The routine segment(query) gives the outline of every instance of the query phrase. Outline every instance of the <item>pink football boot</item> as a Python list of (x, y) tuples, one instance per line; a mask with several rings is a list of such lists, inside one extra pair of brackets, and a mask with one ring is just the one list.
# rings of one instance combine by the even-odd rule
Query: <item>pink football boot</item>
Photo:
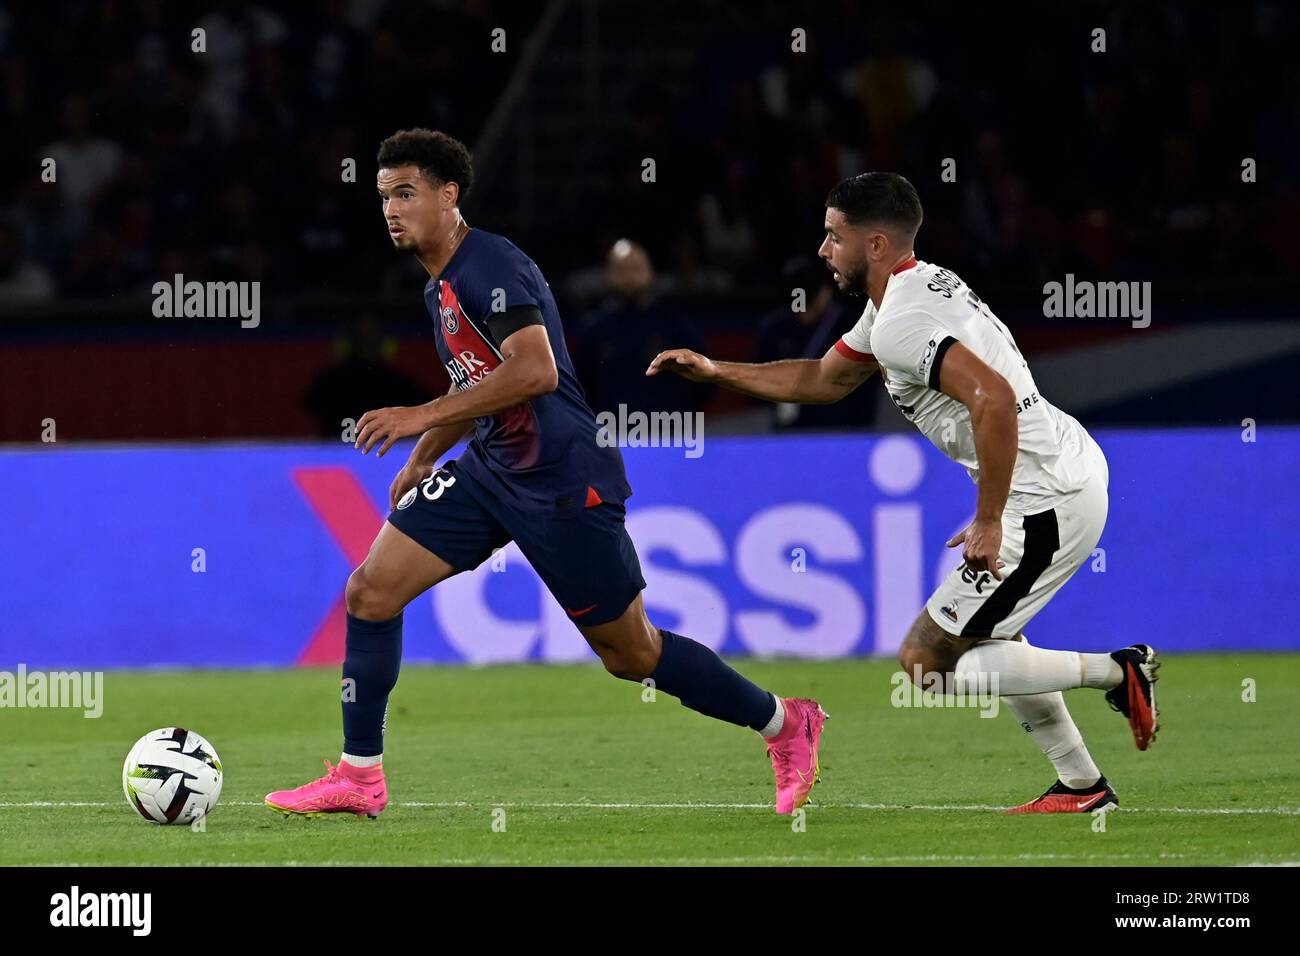
[(342, 762), (336, 767), (325, 760), (327, 775), (295, 789), (271, 792), (264, 800), (270, 808), (284, 813), (317, 816), (329, 813), (346, 812), (377, 819), (389, 801), (381, 766), (358, 768)]
[(782, 730), (773, 738), (767, 741), (768, 754), (772, 759), (776, 783), (776, 813), (789, 814), (806, 803), (812, 788), (819, 778), (818, 743), (827, 715), (816, 701), (811, 699), (783, 699), (785, 714)]

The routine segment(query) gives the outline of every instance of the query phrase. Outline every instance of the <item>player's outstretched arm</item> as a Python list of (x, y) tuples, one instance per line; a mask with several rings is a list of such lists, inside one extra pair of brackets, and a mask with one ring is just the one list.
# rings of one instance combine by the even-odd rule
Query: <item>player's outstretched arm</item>
[(646, 375), (655, 375), (662, 371), (670, 371), (692, 381), (714, 383), (734, 391), (769, 401), (809, 404), (830, 404), (843, 399), (871, 376), (879, 366), (873, 360), (859, 361), (847, 358), (831, 347), (821, 359), (797, 359), (758, 364), (748, 363), (716, 362), (689, 349), (667, 350), (656, 356), (646, 371)]

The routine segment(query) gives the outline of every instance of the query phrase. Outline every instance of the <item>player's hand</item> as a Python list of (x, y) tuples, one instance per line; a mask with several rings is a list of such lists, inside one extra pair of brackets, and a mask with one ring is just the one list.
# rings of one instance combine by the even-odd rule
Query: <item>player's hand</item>
[(947, 547), (951, 548), (964, 543), (963, 555), (966, 565), (975, 571), (987, 571), (997, 580), (1001, 581), (1003, 577), (999, 570), (1006, 565), (998, 559), (1002, 539), (1002, 525), (1000, 520), (977, 519), (947, 542)]
[(390, 510), (395, 509), (397, 504), (406, 493), (430, 476), (434, 469), (434, 465), (420, 462), (408, 461), (394, 479), (390, 487)]
[(661, 352), (652, 361), (646, 371), (647, 376), (657, 375), (660, 370), (671, 371), (689, 380), (697, 382), (707, 382), (715, 380), (719, 374), (715, 365), (708, 357), (688, 349), (673, 349)]
[(409, 407), (390, 407), (370, 411), (364, 414), (357, 424), (357, 436), (354, 448), (360, 448), (366, 455), (381, 439), (385, 439), (379, 449), (377, 457), (381, 457), (401, 438), (424, 433), (428, 427), (428, 409), (424, 406)]

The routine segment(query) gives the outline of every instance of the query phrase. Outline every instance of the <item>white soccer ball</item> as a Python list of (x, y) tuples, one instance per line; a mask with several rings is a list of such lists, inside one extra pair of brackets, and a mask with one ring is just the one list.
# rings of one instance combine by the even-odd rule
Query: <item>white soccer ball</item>
[(127, 801), (147, 820), (156, 824), (190, 823), (206, 815), (218, 803), (223, 783), (222, 763), (211, 744), (199, 734), (180, 728), (163, 728), (149, 733), (140, 738), (128, 753), (123, 769), (123, 786)]

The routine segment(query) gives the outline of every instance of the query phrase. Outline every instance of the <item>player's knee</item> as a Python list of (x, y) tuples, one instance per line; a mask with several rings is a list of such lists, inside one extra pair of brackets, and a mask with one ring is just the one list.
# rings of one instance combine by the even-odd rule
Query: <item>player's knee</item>
[(352, 572), (348, 580), (345, 592), (345, 600), (348, 614), (363, 620), (383, 621), (395, 617), (403, 608), (393, 606), (393, 600), (385, 591), (377, 586), (362, 565)]
[(610, 674), (621, 679), (640, 682), (651, 676), (658, 666), (661, 650), (658, 634), (647, 622), (637, 629), (635, 640), (621, 636), (617, 640), (605, 642), (588, 638), (589, 642)]
[(900, 649), (898, 659), (901, 668), (916, 685), (923, 686), (925, 675), (936, 671), (934, 656), (922, 648), (909, 646), (905, 643)]
[(612, 675), (621, 679), (640, 682), (652, 675), (658, 663), (658, 654), (653, 649), (639, 646), (635, 647), (605, 648), (597, 651), (606, 670)]
[(637, 667), (636, 663), (618, 652), (601, 658), (608, 673), (617, 678), (630, 681), (642, 681), (647, 675), (643, 675), (642, 669)]
[(930, 675), (948, 673), (956, 661), (939, 636), (930, 632), (938, 627), (927, 620), (917, 619), (899, 648), (898, 660), (901, 668), (917, 686), (926, 686)]

